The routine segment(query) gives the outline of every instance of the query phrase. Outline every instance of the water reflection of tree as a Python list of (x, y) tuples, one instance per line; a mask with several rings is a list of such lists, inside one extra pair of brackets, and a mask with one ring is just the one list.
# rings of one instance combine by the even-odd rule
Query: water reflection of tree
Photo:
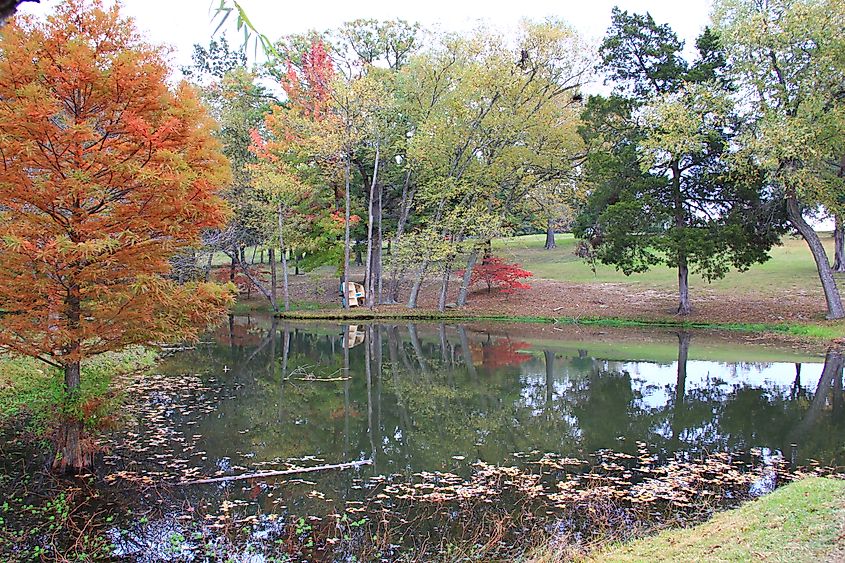
[[(839, 432), (825, 432), (820, 427), (822, 406), (828, 401), (827, 394), (838, 385), (838, 392), (833, 392), (833, 402), (841, 401), (842, 375), (842, 359), (839, 353), (828, 353), (821, 378), (809, 410), (800, 387), (783, 387), (773, 384), (747, 384), (731, 386), (712, 384), (687, 392), (685, 388), (687, 351), (690, 339), (679, 335), (678, 379), (676, 384), (672, 409), (672, 438), (666, 445), (669, 450), (748, 450), (757, 446), (789, 454), (794, 441), (803, 441), (801, 448), (803, 455), (796, 461), (805, 462), (812, 457), (820, 457), (832, 464), (840, 454), (835, 436)], [(834, 409), (823, 423), (841, 426), (841, 415)], [(796, 371), (800, 377), (800, 364)]]
[(558, 400), (571, 403), (569, 410), (575, 417), (580, 434), (580, 447), (586, 451), (607, 448), (628, 450), (636, 439), (646, 441), (670, 455), (676, 452), (735, 451), (760, 447), (789, 454), (793, 442), (800, 442), (798, 461), (806, 463), (811, 457), (830, 464), (843, 459), (840, 436), (843, 425), (842, 356), (828, 353), (823, 374), (809, 404), (792, 387), (784, 388), (771, 383), (748, 384), (727, 386), (717, 378), (707, 380), (704, 386), (688, 389), (687, 368), (691, 337), (682, 331), (678, 336), (679, 349), (675, 384), (669, 386), (666, 403), (649, 409), (639, 395), (629, 374), (623, 370), (606, 369), (600, 361), (578, 358), (577, 364), (580, 371), (592, 363), (585, 377), (573, 379)]
[[(570, 410), (577, 420), (580, 431), (580, 448), (588, 452), (604, 448), (620, 449), (626, 451), (635, 449), (634, 441), (648, 435), (651, 424), (651, 418), (646, 411), (639, 406), (638, 395), (632, 388), (632, 380), (629, 372), (604, 369), (597, 362), (586, 377), (574, 380), (563, 397), (571, 406)], [(620, 441), (619, 437), (634, 439)]]
[(835, 460), (841, 461), (845, 455), (845, 447), (841, 438), (845, 429), (845, 409), (843, 409), (843, 366), (845, 366), (845, 355), (839, 348), (831, 348), (826, 355), (824, 368), (812, 398), (801, 419), (791, 430), (788, 436), (791, 445), (795, 444), (799, 454), (812, 455), (822, 463), (830, 463)]

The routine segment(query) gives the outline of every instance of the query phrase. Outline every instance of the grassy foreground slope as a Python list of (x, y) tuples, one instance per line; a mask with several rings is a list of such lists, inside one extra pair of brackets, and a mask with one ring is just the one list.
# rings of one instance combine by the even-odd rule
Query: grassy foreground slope
[(676, 529), (600, 552), (592, 557), (591, 562), (668, 562), (767, 561), (790, 562), (840, 561), (845, 559), (845, 540), (843, 534), (845, 523), (845, 481), (831, 478), (807, 478), (790, 484), (770, 494), (735, 509), (718, 514), (706, 523), (687, 529)]

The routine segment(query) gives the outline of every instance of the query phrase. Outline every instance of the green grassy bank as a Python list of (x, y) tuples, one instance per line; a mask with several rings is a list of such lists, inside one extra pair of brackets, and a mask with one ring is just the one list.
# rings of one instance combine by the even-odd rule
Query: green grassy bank
[(38, 435), (48, 434), (61, 409), (72, 409), (62, 414), (76, 416), (84, 420), (89, 428), (96, 428), (117, 411), (121, 401), (120, 393), (111, 387), (115, 377), (151, 367), (157, 362), (158, 354), (152, 349), (136, 346), (117, 352), (108, 352), (84, 361), (82, 367), (81, 387), (77, 401), (72, 405), (65, 405), (64, 375), (61, 371), (33, 358), (0, 353), (0, 427), (11, 420), (20, 417), (25, 418), (28, 429)]
[[(845, 521), (845, 480), (826, 478), (806, 478), (790, 484), (772, 493), (735, 509), (718, 514), (706, 523), (690, 528), (664, 531), (654, 536), (599, 551), (586, 560), (594, 562), (667, 562), (766, 561), (789, 562), (840, 561), (845, 557), (845, 539), (842, 534)], [(537, 557), (536, 562), (564, 561), (551, 552)]]
[[(519, 263), (537, 278), (572, 283), (612, 283), (629, 284), (642, 288), (650, 288), (675, 291), (677, 287), (677, 270), (663, 266), (656, 266), (643, 273), (627, 276), (612, 266), (590, 263), (575, 255), (577, 240), (569, 233), (556, 235), (556, 249), (544, 250), (545, 234), (526, 235), (497, 239), (492, 242), (494, 254)], [(782, 239), (781, 244), (771, 249), (769, 261), (753, 265), (745, 272), (729, 271), (724, 278), (710, 282), (695, 273), (691, 274), (690, 281), (693, 303), (697, 291), (707, 289), (717, 292), (725, 291), (744, 294), (765, 294), (771, 291), (787, 291), (802, 292), (819, 286), (818, 273), (812, 256), (804, 240), (796, 237), (787, 236)], [(821, 232), (820, 236), (829, 256), (833, 257), (833, 240), (831, 232)], [(215, 253), (212, 262), (214, 266), (227, 266), (230, 260), (224, 253)], [(245, 251), (248, 261), (252, 260), (254, 247), (250, 247)], [(837, 274), (838, 280), (845, 280), (845, 274)], [(334, 276), (335, 268), (326, 268)]]

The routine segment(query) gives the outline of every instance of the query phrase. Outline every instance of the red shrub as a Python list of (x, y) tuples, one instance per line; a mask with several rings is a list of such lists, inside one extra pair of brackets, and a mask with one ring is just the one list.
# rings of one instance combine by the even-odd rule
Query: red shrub
[(489, 292), (494, 286), (499, 288), (502, 293), (508, 294), (513, 292), (518, 289), (530, 289), (531, 286), (519, 280), (531, 277), (532, 273), (524, 269), (518, 264), (514, 263), (512, 264), (504, 262), (501, 258), (495, 257), (491, 257), (476, 265), (472, 272), (470, 280), (470, 287), (480, 283), (485, 283)]

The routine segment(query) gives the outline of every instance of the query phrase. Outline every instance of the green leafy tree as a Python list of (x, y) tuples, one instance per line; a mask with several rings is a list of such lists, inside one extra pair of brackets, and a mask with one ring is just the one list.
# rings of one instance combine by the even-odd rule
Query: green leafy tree
[[(468, 250), (466, 273), (457, 302), (465, 304), (469, 279), (480, 249), (493, 237), (508, 233), (513, 223), (522, 222), (531, 189), (571, 180), (585, 151), (576, 130), (581, 103), (580, 88), (588, 75), (590, 52), (572, 29), (558, 21), (524, 24), (515, 44), (485, 29), (470, 37), (436, 36), (429, 49), (419, 50), (419, 26), (402, 21), (355, 20), (333, 30), (281, 38), (267, 54), (275, 59), (277, 75), (306, 72), (308, 45), (323, 44), (336, 73), (331, 90), (331, 112), (338, 122), (338, 135), (329, 135), (342, 164), (342, 194), (349, 228), (350, 208), (365, 208), (367, 219), (358, 226), (357, 239), (366, 238), (367, 256), (364, 279), (368, 306), (382, 301), (382, 239), (390, 237), (390, 277), (386, 301), (395, 303), (403, 273), (413, 273), (415, 278), (408, 303), (414, 308), (425, 277), (438, 269), (441, 275), (440, 308), (444, 308), (455, 258)], [(217, 18), (236, 13), (248, 39), (256, 32), (235, 2), (222, 2)], [(419, 254), (402, 241), (408, 235), (412, 244), (424, 239), (433, 252), (417, 262), (406, 261)], [(345, 232), (343, 278), (347, 280), (352, 235)]]
[(743, 95), (746, 124), (739, 141), (738, 161), (754, 163), (763, 173), (765, 182), (773, 187), (784, 198), (790, 223), (806, 241), (813, 255), (825, 296), (829, 318), (845, 318), (845, 311), (827, 255), (818, 235), (804, 217), (804, 212), (820, 205), (836, 215), (842, 213), (843, 192), (845, 188), (839, 166), (845, 144), (845, 54), (845, 4), (832, 0), (774, 0), (763, 2), (748, 0), (723, 0), (715, 4), (716, 27), (725, 44), (734, 79)]
[(505, 44), (501, 37), (483, 30), (468, 39), (445, 37), (441, 50), (412, 59), (407, 70), (410, 83), (401, 95), (409, 101), (413, 130), (408, 146), (409, 165), (418, 183), (415, 212), (426, 228), (440, 231), (439, 239), (449, 242), (452, 249), (436, 259), (421, 262), (408, 304), (415, 307), (417, 294), (429, 267), (438, 262), (442, 276), (438, 307), (444, 310), (454, 258), (465, 251), (468, 257), (456, 305), (465, 305), (469, 281), (480, 251), (493, 237), (508, 233), (515, 210), (521, 210), (530, 191), (543, 184), (571, 178), (584, 148), (577, 132), (580, 107), (580, 88), (587, 75), (587, 51), (576, 32), (559, 22), (550, 21), (538, 24), (525, 23), (515, 46)]
[(689, 273), (694, 270), (708, 280), (722, 277), (732, 266), (741, 270), (768, 258), (767, 251), (778, 241), (781, 232), (777, 209), (758, 177), (732, 174), (728, 164), (735, 118), (724, 73), (725, 62), (716, 36), (708, 29), (697, 39), (698, 58), (690, 65), (681, 56), (683, 44), (666, 24), (657, 25), (650, 15), (637, 15), (614, 9), (611, 28), (601, 47), (602, 66), (616, 86), (612, 97), (592, 97), (588, 103), (581, 132), (591, 149), (586, 171), (592, 194), (577, 222), (576, 233), (593, 244), (596, 258), (630, 275), (660, 264), (678, 269), (679, 302), (677, 314), (690, 314)]

